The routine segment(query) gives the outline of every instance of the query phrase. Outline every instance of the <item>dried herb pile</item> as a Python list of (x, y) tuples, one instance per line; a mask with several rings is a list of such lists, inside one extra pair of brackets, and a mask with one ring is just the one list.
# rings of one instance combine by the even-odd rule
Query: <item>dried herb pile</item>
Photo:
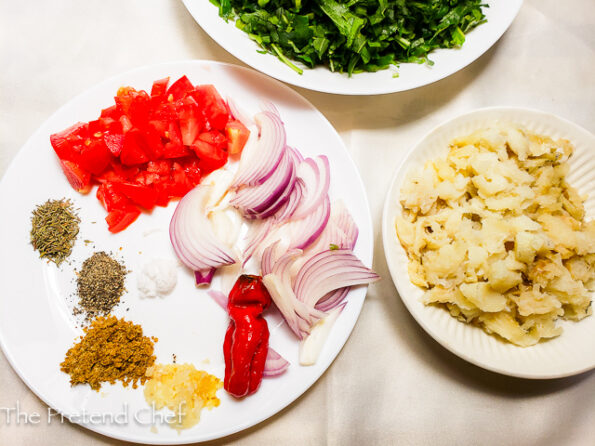
[(332, 71), (351, 73), (380, 70), (401, 62), (431, 63), (428, 59), (428, 53), (437, 48), (461, 47), (465, 40), (465, 34), (474, 27), (485, 22), (481, 0), (430, 0), (426, 1), (388, 0), (210, 0), (219, 7), (219, 15), (227, 20), (236, 18), (236, 26), (244, 31), (263, 48), (277, 57), (301, 75), (302, 70), (290, 61), (297, 60), (309, 67), (325, 65)]
[(49, 200), (43, 204), (36, 207), (32, 214), (31, 222), (32, 226), (30, 233), (30, 239), (34, 249), (39, 251), (40, 258), (46, 258), (54, 262), (59, 265), (71, 254), (74, 243), (79, 231), (79, 226), (80, 220), (70, 200), (62, 199), (60, 200)]
[(94, 254), (83, 262), (82, 268), (77, 277), (77, 289), (79, 297), (79, 304), (82, 310), (86, 312), (88, 320), (99, 315), (107, 315), (119, 301), (125, 290), (124, 281), (127, 271), (124, 265), (111, 257), (104, 251), (94, 253)]
[(88, 384), (98, 392), (103, 382), (114, 383), (119, 380), (126, 386), (131, 383), (135, 389), (139, 380), (142, 385), (146, 380), (147, 368), (155, 364), (154, 343), (158, 339), (144, 336), (142, 327), (114, 316), (108, 317), (99, 317), (93, 321), (90, 327), (85, 328), (85, 335), (80, 337), (80, 342), (69, 349), (64, 360), (61, 364), (61, 370), (70, 375), (70, 381), (71, 385), (82, 384)]

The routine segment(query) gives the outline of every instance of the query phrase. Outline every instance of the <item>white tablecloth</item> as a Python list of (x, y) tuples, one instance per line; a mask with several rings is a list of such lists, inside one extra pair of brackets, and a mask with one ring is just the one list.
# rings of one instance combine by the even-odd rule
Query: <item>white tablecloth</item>
[[(376, 238), (374, 268), (386, 279), (371, 287), (359, 321), (341, 354), (321, 379), (306, 394), (281, 413), (248, 430), (219, 441), (243, 444), (318, 444), (341, 445), (378, 444), (595, 445), (595, 372), (566, 379), (539, 381), (515, 379), (488, 372), (463, 361), (442, 348), (419, 327), (402, 304), (388, 275), (380, 235), (382, 204), (393, 172), (407, 148), (435, 125), (467, 110), (490, 105), (526, 106), (552, 112), (595, 132), (595, 4), (593, 0), (527, 0), (511, 28), (493, 48), (466, 69), (440, 82), (413, 91), (374, 97), (343, 97), (296, 89), (324, 113), (343, 137), (363, 177), (371, 207)], [(106, 78), (138, 66), (172, 60), (210, 59), (243, 65), (209, 38), (198, 26), (179, 1), (124, 0), (0, 0), (0, 175), (7, 169), (11, 159), (37, 127), (67, 100)], [(83, 445), (114, 444), (118, 442), (70, 424), (7, 425), (0, 410), (0, 445)], [(0, 408), (20, 406), (23, 411), (45, 413), (45, 405), (25, 386), (0, 352)]]

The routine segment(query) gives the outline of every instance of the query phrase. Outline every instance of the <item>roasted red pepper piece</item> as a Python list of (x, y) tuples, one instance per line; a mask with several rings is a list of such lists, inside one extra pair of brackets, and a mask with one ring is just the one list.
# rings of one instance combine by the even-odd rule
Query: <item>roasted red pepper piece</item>
[(226, 334), (223, 348), (226, 367), (225, 371), (224, 388), (232, 395), (238, 398), (254, 393), (258, 388), (261, 382), (268, 351), (269, 329), (266, 321), (262, 316), (262, 312), (271, 304), (271, 298), (259, 276), (241, 275), (230, 293), (228, 304), (228, 309), (231, 320)]

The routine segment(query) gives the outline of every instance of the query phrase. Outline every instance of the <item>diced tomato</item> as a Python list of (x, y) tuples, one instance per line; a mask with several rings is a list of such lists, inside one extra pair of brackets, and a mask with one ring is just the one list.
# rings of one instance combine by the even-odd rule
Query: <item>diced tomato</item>
[(99, 185), (96, 194), (96, 196), (104, 208), (109, 212), (113, 210), (125, 210), (134, 206), (131, 200), (116, 188), (116, 183), (106, 182)]
[(152, 161), (148, 163), (146, 170), (151, 173), (155, 173), (161, 176), (169, 176), (172, 165), (170, 160), (161, 160), (157, 161)]
[(227, 105), (212, 84), (194, 87), (185, 75), (168, 87), (169, 78), (157, 80), (152, 84), (151, 95), (127, 86), (118, 90), (114, 105), (102, 110), (99, 118), (87, 123), (80, 123), (50, 136), (51, 144), (57, 154), (66, 177), (73, 188), (83, 193), (88, 193), (94, 183), (99, 183), (97, 197), (109, 214), (106, 218), (110, 231), (119, 232), (132, 223), (140, 213), (140, 208), (151, 209), (156, 205), (166, 206), (170, 200), (180, 198), (201, 181), (202, 176), (224, 165), (229, 153), (240, 153), (248, 138), (249, 130), (239, 122), (232, 120)]
[(51, 145), (58, 156), (61, 160), (68, 160), (76, 163), (80, 163), (80, 153), (82, 149), (82, 145), (88, 137), (88, 124), (80, 122), (60, 132), (51, 135), (50, 138)]
[(227, 148), (227, 139), (225, 135), (221, 132), (212, 130), (212, 131), (201, 133), (198, 137), (199, 140), (206, 142), (220, 149)]
[(199, 137), (192, 145), (191, 147), (199, 158), (199, 164), (203, 173), (207, 173), (222, 167), (227, 161), (228, 155), (226, 151), (214, 145), (204, 141)]
[(234, 120), (228, 122), (225, 128), (225, 133), (227, 137), (228, 141), (228, 153), (232, 155), (240, 153), (245, 145), (250, 135), (250, 132), (247, 127), (243, 125), (240, 121)]
[(200, 167), (200, 162), (196, 159), (192, 159), (190, 158), (181, 164), (185, 172), (188, 179), (193, 187), (197, 185), (200, 182), (202, 175)]
[(131, 121), (128, 116), (124, 115), (120, 116), (119, 121), (121, 124), (123, 133), (126, 133), (133, 128), (132, 122)]
[(151, 93), (151, 97), (156, 97), (163, 96), (166, 92), (169, 81), (169, 77), (167, 77), (162, 79), (154, 81), (152, 85)]
[(81, 167), (93, 174), (97, 175), (104, 171), (110, 162), (112, 155), (104, 141), (100, 133), (100, 137), (96, 137), (94, 136), (86, 140), (83, 144), (80, 155), (80, 163)]
[(102, 118), (111, 118), (117, 121), (119, 118), (121, 114), (121, 112), (117, 109), (116, 105), (112, 105), (112, 106), (102, 110), (100, 116)]
[(136, 177), (134, 181), (136, 184), (144, 186), (149, 186), (157, 183), (161, 181), (161, 176), (156, 173), (145, 171), (141, 171)]
[(204, 117), (203, 117), (195, 99), (188, 95), (177, 104), (178, 116), (180, 128), (182, 143), (187, 146), (192, 144), (201, 130), (204, 128)]
[(173, 83), (169, 88), (166, 93), (168, 97), (171, 95), (174, 101), (183, 98), (186, 94), (194, 89), (194, 87), (187, 77), (184, 75)]
[(206, 121), (212, 129), (224, 130), (229, 118), (229, 114), (227, 106), (213, 85), (199, 85), (190, 93), (197, 102), (203, 111)]
[(133, 128), (125, 134), (123, 146), (120, 155), (120, 159), (122, 164), (130, 166), (144, 163), (150, 160), (146, 153), (145, 144), (140, 130)]
[(183, 145), (181, 137), (181, 133), (178, 124), (174, 122), (170, 122), (168, 129), (165, 134), (168, 139), (168, 143), (165, 143), (164, 150), (163, 158), (178, 158), (187, 156), (193, 154), (190, 150)]
[(91, 181), (91, 177), (90, 173), (81, 168), (80, 166), (73, 162), (68, 160), (60, 160), (61, 167), (68, 181), (73, 188), (77, 191), (83, 194), (87, 193), (91, 190), (92, 186)]
[(104, 141), (108, 149), (112, 155), (118, 157), (122, 150), (124, 142), (124, 134), (112, 134), (108, 132), (104, 132), (103, 137)]
[(115, 99), (118, 109), (128, 117), (133, 126), (142, 128), (148, 121), (150, 113), (150, 98), (145, 91), (137, 91), (130, 87), (121, 87)]
[(137, 208), (131, 208), (127, 210), (114, 210), (109, 212), (105, 219), (108, 225), (108, 230), (113, 233), (119, 232), (125, 229), (137, 219), (140, 214), (140, 210)]
[(123, 183), (114, 183), (113, 186), (116, 190), (131, 200), (136, 204), (141, 206), (146, 209), (151, 210), (155, 205), (157, 196), (156, 192), (152, 187), (133, 183), (121, 182)]
[(134, 166), (126, 167), (116, 160), (112, 160), (111, 166), (114, 172), (123, 180), (120, 181), (131, 181), (139, 174), (140, 170), (139, 166)]

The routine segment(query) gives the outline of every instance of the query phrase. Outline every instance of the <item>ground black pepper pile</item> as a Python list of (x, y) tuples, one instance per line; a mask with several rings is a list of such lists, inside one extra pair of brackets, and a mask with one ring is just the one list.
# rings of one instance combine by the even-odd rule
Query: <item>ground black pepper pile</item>
[(115, 305), (119, 303), (121, 297), (125, 290), (124, 285), (124, 279), (127, 272), (125, 266), (102, 251), (95, 253), (83, 263), (81, 271), (78, 274), (77, 283), (80, 311), (86, 312), (86, 319), (90, 320), (99, 315), (107, 315)]
[(36, 207), (32, 214), (31, 222), (32, 226), (30, 233), (30, 239), (34, 249), (38, 251), (41, 258), (47, 258), (59, 265), (71, 254), (72, 248), (79, 231), (79, 224), (80, 220), (76, 213), (70, 200), (62, 199), (60, 200), (49, 200), (43, 204)]

